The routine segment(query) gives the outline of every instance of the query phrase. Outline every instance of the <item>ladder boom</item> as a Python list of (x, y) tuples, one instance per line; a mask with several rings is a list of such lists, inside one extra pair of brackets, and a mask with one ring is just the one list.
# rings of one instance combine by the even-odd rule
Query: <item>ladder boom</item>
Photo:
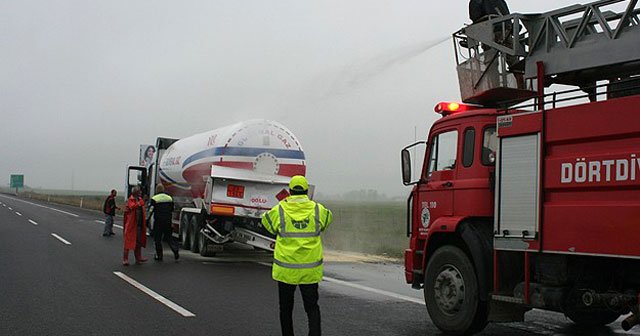
[[(580, 86), (590, 85), (597, 81), (629, 77), (640, 73), (640, 24), (638, 0), (601, 0), (585, 5), (575, 5), (540, 14), (513, 14), (491, 18), (464, 28), (454, 34), (455, 44), (462, 98), (472, 102), (478, 97), (487, 96), (487, 91), (497, 89), (511, 89), (513, 93), (532, 90), (524, 84), (524, 80), (537, 78), (537, 62), (544, 62), (546, 84), (556, 83)], [(474, 74), (469, 81), (469, 71), (498, 72), (493, 74)], [(509, 73), (522, 80), (508, 80)], [(487, 99), (500, 98), (489, 94)], [(461, 78), (461, 70), (467, 73)], [(493, 58), (498, 60), (492, 65)]]

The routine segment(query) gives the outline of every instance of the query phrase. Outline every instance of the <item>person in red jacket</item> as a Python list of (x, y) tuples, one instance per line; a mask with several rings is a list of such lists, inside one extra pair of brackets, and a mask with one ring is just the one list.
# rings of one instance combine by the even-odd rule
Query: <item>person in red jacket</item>
[(146, 232), (147, 232), (145, 211), (144, 206), (145, 205), (144, 201), (140, 195), (140, 190), (138, 187), (134, 187), (127, 202), (124, 213), (124, 233), (123, 237), (124, 243), (123, 265), (128, 266), (129, 262), (128, 258), (130, 250), (134, 249), (134, 254), (137, 265), (148, 260), (142, 256), (141, 248), (146, 246)]

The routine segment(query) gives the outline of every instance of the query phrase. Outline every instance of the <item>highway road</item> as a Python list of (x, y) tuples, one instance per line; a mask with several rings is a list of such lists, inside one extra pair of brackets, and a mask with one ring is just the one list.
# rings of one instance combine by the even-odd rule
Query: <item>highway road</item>
[[(213, 258), (204, 258), (184, 250), (176, 263), (166, 247), (164, 262), (150, 261), (142, 265), (121, 266), (122, 242), (121, 219), (116, 220), (116, 237), (101, 237), (103, 216), (99, 212), (19, 198), (0, 193), (0, 335), (279, 335), (277, 285), (270, 279), (269, 253), (237, 247), (233, 247)], [(324, 282), (320, 286), (323, 335), (441, 335), (428, 318), (421, 292), (412, 290), (403, 282), (401, 265), (375, 260), (367, 262), (356, 256), (328, 252)], [(534, 311), (527, 313), (526, 322), (489, 325), (481, 335), (640, 335), (640, 328), (624, 333), (617, 322), (608, 327), (596, 330), (578, 330), (562, 314)], [(298, 293), (294, 315), (296, 334), (306, 335), (306, 317)], [(151, 259), (152, 249), (148, 248), (145, 254)]]

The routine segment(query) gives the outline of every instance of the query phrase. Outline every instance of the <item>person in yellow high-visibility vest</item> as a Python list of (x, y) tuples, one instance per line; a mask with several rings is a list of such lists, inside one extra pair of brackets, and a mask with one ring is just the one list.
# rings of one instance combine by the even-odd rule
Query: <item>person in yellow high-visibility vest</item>
[(308, 182), (304, 176), (297, 175), (292, 177), (289, 185), (290, 195), (262, 216), (262, 224), (266, 230), (277, 236), (276, 240), (272, 270), (272, 278), (278, 282), (280, 313), (280, 320), (283, 336), (294, 336), (292, 315), (294, 304), (294, 295), (296, 287), (300, 287), (304, 306), (309, 322), (309, 336), (316, 336), (321, 334), (320, 310), (318, 304), (318, 284), (323, 278), (323, 252), (320, 234), (325, 230), (332, 221), (332, 212), (322, 205), (308, 198)]

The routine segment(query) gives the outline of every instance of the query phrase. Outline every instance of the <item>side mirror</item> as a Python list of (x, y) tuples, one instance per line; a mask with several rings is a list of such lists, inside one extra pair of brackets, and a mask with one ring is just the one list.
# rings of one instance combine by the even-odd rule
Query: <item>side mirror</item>
[(403, 183), (403, 184), (408, 185), (412, 184), (411, 183), (412, 174), (411, 167), (411, 156), (410, 152), (406, 149), (403, 149), (401, 152), (402, 175)]
[[(417, 183), (420, 177), (414, 179), (412, 168), (412, 155), (410, 149), (411, 149), (417, 146), (424, 146), (426, 150), (427, 142), (421, 141), (410, 145), (401, 150), (401, 162), (402, 176), (403, 184), (407, 186)], [(414, 151), (414, 156), (420, 157), (424, 157), (424, 150), (420, 151), (420, 155), (419, 156), (415, 148)], [(417, 163), (419, 161), (413, 161)]]
[(144, 195), (148, 191), (147, 178), (146, 168), (141, 166), (128, 166), (127, 169), (125, 189), (126, 193), (125, 198), (129, 198), (132, 188), (138, 186), (141, 190)]

